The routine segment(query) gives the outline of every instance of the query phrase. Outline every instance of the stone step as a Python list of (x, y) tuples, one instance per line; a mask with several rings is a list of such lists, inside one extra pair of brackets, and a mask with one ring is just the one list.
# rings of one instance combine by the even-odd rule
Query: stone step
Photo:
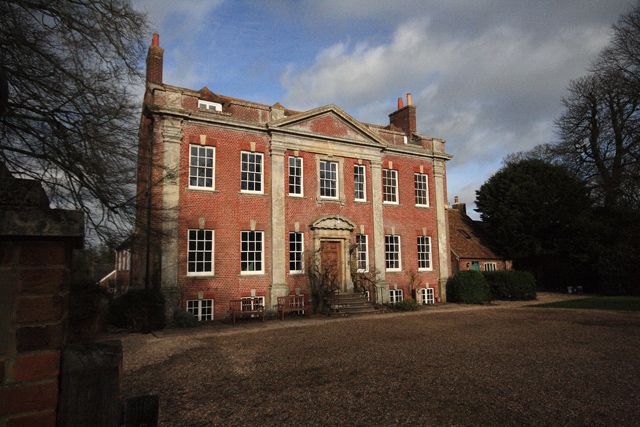
[(373, 304), (367, 301), (361, 293), (339, 293), (334, 296), (330, 304), (331, 311), (338, 314), (346, 315), (370, 313), (373, 313), (377, 311)]
[(362, 294), (357, 293), (354, 293), (350, 294), (338, 294), (333, 297), (333, 300), (338, 301), (365, 301), (366, 303), (366, 300)]

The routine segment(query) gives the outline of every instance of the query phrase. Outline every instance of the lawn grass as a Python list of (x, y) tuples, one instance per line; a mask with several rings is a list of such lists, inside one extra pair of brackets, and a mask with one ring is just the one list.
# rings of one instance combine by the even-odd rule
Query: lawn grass
[(563, 301), (536, 305), (533, 307), (552, 308), (562, 308), (585, 309), (613, 310), (624, 311), (640, 311), (640, 297), (616, 296), (598, 296), (580, 299)]

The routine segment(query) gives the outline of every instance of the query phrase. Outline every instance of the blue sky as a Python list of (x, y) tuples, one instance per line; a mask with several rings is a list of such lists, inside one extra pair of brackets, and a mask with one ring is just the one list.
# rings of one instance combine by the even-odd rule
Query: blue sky
[(447, 139), (447, 151), (455, 156), (448, 164), (448, 189), (450, 202), (455, 194), (471, 205), (478, 187), (500, 167), (503, 157), (510, 153), (530, 149), (536, 145), (554, 141), (553, 119), (562, 111), (561, 99), (570, 80), (584, 74), (593, 58), (608, 43), (612, 25), (620, 15), (630, 10), (637, 2), (628, 0), (543, 0), (533, 1), (502, 0), (394, 1), (348, 0), (300, 1), (274, 0), (254, 1), (232, 0), (133, 0), (134, 8), (148, 12), (152, 30), (159, 32), (164, 54), (164, 83), (198, 89), (206, 85), (213, 92), (269, 104), (279, 102), (292, 109), (306, 109), (329, 103), (337, 104), (357, 119), (386, 125), (399, 97), (410, 91), (417, 109), (418, 132)]

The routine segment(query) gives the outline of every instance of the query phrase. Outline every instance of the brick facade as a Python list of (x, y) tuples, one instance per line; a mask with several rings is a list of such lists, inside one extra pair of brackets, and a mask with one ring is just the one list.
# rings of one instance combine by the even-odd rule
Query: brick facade
[[(340, 241), (343, 277), (342, 291), (351, 291), (349, 249), (358, 234), (367, 235), (369, 267), (379, 270), (378, 302), (387, 302), (389, 288), (403, 289), (407, 298), (408, 273), (416, 272), (419, 285), (434, 288), (437, 299), (445, 300), (444, 288), (450, 269), (446, 210), (446, 161), (452, 157), (444, 152), (444, 140), (423, 136), (415, 131), (415, 107), (408, 96), (407, 105), (390, 114), (390, 124), (385, 126), (359, 122), (333, 104), (302, 112), (288, 110), (277, 103), (270, 106), (215, 94), (205, 87), (198, 91), (171, 86), (149, 77), (147, 83), (140, 135), (138, 186), (139, 192), (136, 228), (132, 250), (132, 285), (158, 287), (183, 308), (187, 300), (214, 299), (216, 317), (224, 316), (232, 299), (252, 295), (264, 296), (269, 307), (275, 304), (275, 296), (308, 289), (306, 275), (289, 271), (290, 232), (302, 233), (305, 259), (325, 240)], [(189, 230), (213, 230), (212, 271), (208, 274), (189, 271)], [(262, 231), (262, 270), (258, 273), (241, 271), (241, 232)], [(249, 193), (241, 190), (241, 154), (262, 156), (261, 191)], [(191, 149), (212, 157), (210, 181), (195, 189), (190, 180), (207, 168), (190, 169)], [(385, 271), (385, 235), (400, 235), (401, 271)], [(396, 170), (399, 201), (392, 204), (383, 202), (383, 176), (385, 169)], [(289, 194), (289, 158), (301, 158), (302, 194)], [(320, 165), (335, 169), (336, 197), (320, 195)], [(425, 174), (429, 199), (425, 206), (416, 206), (415, 174)], [(151, 75), (161, 77), (162, 56), (154, 54), (160, 48), (154, 37), (147, 66)], [(364, 167), (366, 194), (365, 200), (355, 200), (355, 165)], [(417, 239), (422, 236), (430, 238), (428, 268), (419, 268)], [(199, 108), (199, 100), (217, 104), (215, 109)]]

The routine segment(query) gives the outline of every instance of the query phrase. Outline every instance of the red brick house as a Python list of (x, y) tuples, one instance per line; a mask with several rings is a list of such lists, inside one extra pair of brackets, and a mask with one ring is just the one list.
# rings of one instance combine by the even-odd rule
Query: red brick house
[(449, 229), (449, 234), (451, 253), (451, 274), (464, 270), (488, 271), (503, 270), (510, 270), (512, 267), (512, 261), (506, 259), (493, 251), (486, 243), (480, 223), (470, 218), (466, 213), (466, 204), (459, 203), (457, 195), (454, 199), (454, 203), (451, 208), (447, 210)]
[[(377, 269), (379, 274), (375, 298), (378, 302), (396, 302), (408, 297), (407, 272), (416, 272), (419, 286), (433, 289), (434, 296), (443, 300), (450, 266), (446, 209), (446, 161), (451, 159), (441, 139), (426, 137), (416, 131), (416, 109), (408, 93), (406, 107), (398, 98), (398, 109), (389, 115), (390, 124), (376, 125), (360, 122), (334, 104), (326, 105), (306, 111), (292, 111), (279, 104), (267, 105), (216, 94), (205, 88), (194, 90), (162, 83), (163, 51), (155, 34), (147, 59), (147, 82), (140, 128), (137, 220), (132, 257), (132, 284), (139, 286), (146, 282), (161, 288), (165, 295), (203, 320), (224, 315), (230, 300), (252, 295), (264, 297), (265, 304), (272, 308), (278, 296), (309, 289), (305, 272), (306, 253), (318, 251), (320, 264), (336, 265), (341, 292), (353, 292), (350, 269), (355, 261), (359, 270)], [(350, 260), (349, 248), (357, 244), (356, 259)]]

